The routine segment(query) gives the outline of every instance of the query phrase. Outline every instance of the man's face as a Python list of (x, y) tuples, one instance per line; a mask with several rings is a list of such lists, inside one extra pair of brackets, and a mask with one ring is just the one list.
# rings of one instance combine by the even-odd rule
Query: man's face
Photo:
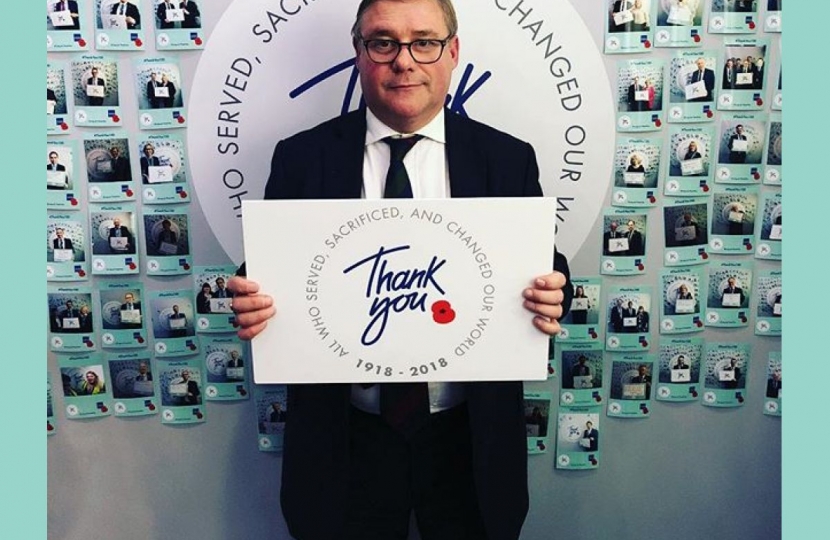
[(132, 303), (134, 299), (134, 297), (132, 294), (128, 293), (129, 294), (125, 294), (125, 302), (130, 303)]
[(735, 285), (735, 280), (732, 278), (728, 278), (728, 286), (730, 287), (734, 287)]
[(57, 162), (58, 158), (58, 154), (54, 152), (50, 152), (49, 155), (49, 160), (51, 164), (55, 164)]
[(743, 126), (738, 126), (736, 127), (736, 131), (738, 134), (742, 134), (743, 132)]
[(58, 239), (59, 239), (63, 238), (64, 234), (64, 230), (62, 229), (56, 229), (56, 235)]
[(217, 278), (216, 280), (216, 284), (219, 289), (224, 289), (225, 287), (225, 283), (224, 279), (220, 278)]
[(98, 69), (96, 68), (92, 68), (91, 71), (91, 75), (93, 78), (97, 77), (98, 73)]
[(635, 229), (635, 224), (633, 221), (629, 221), (627, 224), (629, 232), (630, 231), (634, 231)]
[(150, 77), (152, 81), (155, 81), (157, 77), (157, 74), (153, 72), (153, 73), (150, 74)]
[[(450, 83), (452, 70), (458, 65), (459, 47), (458, 37), (450, 40), (438, 61), (431, 64), (417, 64), (410, 53), (402, 48), (396, 60), (390, 64), (376, 64), (370, 59), (362, 43), (356, 44), (356, 64), (359, 71), (363, 96), (370, 110), (383, 122), (397, 131), (410, 133), (426, 125), (443, 107)], [(418, 39), (446, 39), (449, 32), (441, 9), (435, 0), (412, 0), (400, 1), (380, 0), (363, 13), (360, 26), (360, 38), (367, 39), (385, 38), (403, 42), (411, 42)]]
[(633, 308), (633, 304), (630, 300), (627, 305), (629, 309)]
[(173, 305), (172, 308), (173, 312), (177, 314), (178, 312), (179, 314), (179, 309), (178, 305)]
[(147, 373), (148, 372), (148, 368), (147, 364), (142, 362), (142, 363), (139, 364), (139, 373), (143, 375)]
[(120, 219), (116, 219), (118, 218), (114, 219), (113, 224), (114, 228), (119, 228), (121, 225)]
[(586, 428), (589, 430), (591, 430), (593, 425), (592, 426), (592, 422), (588, 421), (587, 423), (586, 421)]
[(618, 226), (618, 223), (615, 221), (610, 223), (610, 229), (612, 232), (617, 230)]
[(72, 301), (66, 301), (66, 305), (67, 309), (72, 309), (73, 305)]
[(114, 147), (110, 149), (110, 154), (112, 158), (116, 158), (119, 156), (120, 152), (118, 148)]
[(696, 64), (699, 70), (703, 70), (705, 68), (706, 64), (705, 60), (702, 58), (698, 58), (696, 62)]
[(147, 145), (144, 147), (144, 151), (145, 155), (150, 156), (152, 156), (154, 153), (154, 149), (151, 145)]
[(638, 368), (638, 372), (640, 376), (644, 376), (646, 373), (646, 368), (645, 366), (641, 366)]
[(182, 373), (182, 377), (185, 381), (189, 379), (189, 371), (187, 370), (183, 370)]

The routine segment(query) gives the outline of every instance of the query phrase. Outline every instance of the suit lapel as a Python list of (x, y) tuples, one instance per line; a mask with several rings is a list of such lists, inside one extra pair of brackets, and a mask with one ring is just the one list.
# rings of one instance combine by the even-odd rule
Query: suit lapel
[(326, 157), (323, 161), (323, 182), (320, 198), (335, 199), (360, 198), (363, 184), (363, 167), (366, 131), (366, 123), (365, 108), (360, 109), (344, 116), (342, 122), (336, 124), (331, 135), (333, 139), (325, 148)]
[(487, 195), (486, 160), (477, 152), (478, 148), (469, 124), (463, 118), (445, 109), (445, 121), (446, 147), (450, 184), (451, 197), (481, 197)]

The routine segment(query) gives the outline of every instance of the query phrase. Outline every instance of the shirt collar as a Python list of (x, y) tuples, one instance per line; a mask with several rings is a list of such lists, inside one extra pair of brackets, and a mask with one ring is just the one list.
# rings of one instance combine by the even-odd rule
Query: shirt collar
[[(389, 136), (400, 136), (401, 134), (386, 125), (373, 114), (369, 108), (366, 108), (366, 121), (367, 126), (365, 144), (367, 146), (374, 144)], [(443, 107), (434, 118), (429, 123), (418, 130), (414, 133), (406, 135), (418, 134), (435, 141), (444, 144), (446, 143), (444, 124), (444, 118), (445, 112)]]

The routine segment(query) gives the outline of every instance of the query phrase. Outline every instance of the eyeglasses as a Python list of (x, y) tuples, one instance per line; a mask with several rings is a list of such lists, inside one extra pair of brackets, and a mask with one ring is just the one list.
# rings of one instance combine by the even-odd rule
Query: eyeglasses
[(445, 45), (455, 36), (451, 35), (442, 40), (436, 39), (422, 39), (411, 42), (400, 42), (388, 39), (377, 39), (361, 40), (370, 59), (375, 63), (382, 64), (390, 64), (395, 61), (403, 48), (407, 48), (414, 61), (420, 64), (431, 64), (436, 62), (441, 58)]

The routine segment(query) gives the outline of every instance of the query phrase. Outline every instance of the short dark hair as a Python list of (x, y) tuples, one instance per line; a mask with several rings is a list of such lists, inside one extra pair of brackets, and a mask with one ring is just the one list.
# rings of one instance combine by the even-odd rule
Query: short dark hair
[[(444, 15), (444, 20), (449, 32), (449, 36), (454, 36), (457, 34), (458, 24), (456, 13), (451, 0), (431, 0), (437, 3), (442, 10)], [(351, 31), (354, 45), (361, 39), (361, 27), (362, 17), (365, 11), (380, 0), (361, 0), (356, 15)], [(400, 0), (391, 0), (394, 1), (402, 1)]]

